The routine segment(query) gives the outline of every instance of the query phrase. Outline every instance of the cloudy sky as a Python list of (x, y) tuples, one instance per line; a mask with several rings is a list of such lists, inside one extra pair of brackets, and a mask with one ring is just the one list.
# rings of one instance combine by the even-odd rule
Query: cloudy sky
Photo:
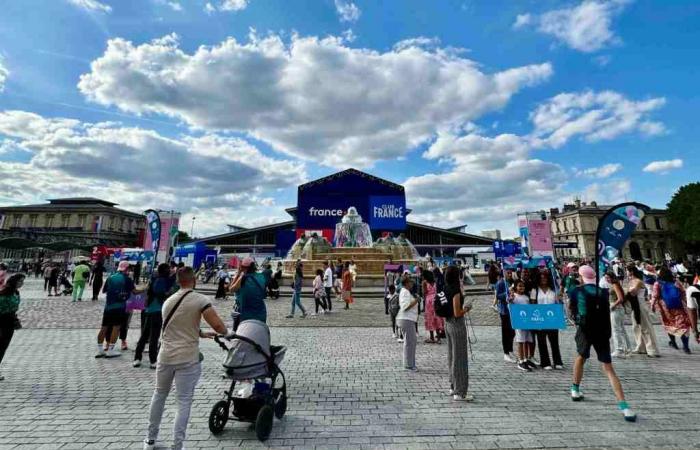
[(514, 233), (516, 212), (558, 206), (577, 197), (598, 203), (633, 200), (662, 208), (679, 185), (696, 180), (700, 153), (697, 135), (700, 23), (700, 3), (693, 1), (592, 0), (580, 1), (362, 0), (4, 0), (0, 17), (0, 205), (19, 204), (60, 196), (89, 195), (112, 200), (129, 209), (161, 208), (182, 210), (186, 224), (196, 215), (195, 235), (223, 232), (227, 223), (251, 226), (287, 219), (283, 209), (296, 204), (296, 185), (352, 166), (405, 185), (413, 221), (441, 225), (468, 224), (473, 233), (492, 226)]

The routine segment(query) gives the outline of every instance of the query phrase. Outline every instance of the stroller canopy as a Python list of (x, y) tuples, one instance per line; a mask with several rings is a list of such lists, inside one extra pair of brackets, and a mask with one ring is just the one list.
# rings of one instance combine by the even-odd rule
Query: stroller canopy
[(270, 333), (268, 326), (263, 322), (256, 320), (248, 320), (241, 322), (236, 332), (236, 336), (246, 338), (259, 345), (262, 351), (256, 349), (254, 345), (242, 339), (233, 338), (232, 345), (224, 362), (223, 366), (231, 372), (235, 372), (237, 378), (252, 378), (260, 376), (265, 376), (268, 372), (267, 357), (271, 356)]

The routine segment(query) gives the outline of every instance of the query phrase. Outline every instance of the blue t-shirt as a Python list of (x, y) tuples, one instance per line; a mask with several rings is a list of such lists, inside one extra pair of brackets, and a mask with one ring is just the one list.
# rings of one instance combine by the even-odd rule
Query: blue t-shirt
[(505, 315), (509, 313), (508, 306), (508, 300), (509, 288), (511, 283), (503, 279), (499, 279), (495, 286), (495, 290), (497, 301), (498, 310), (500, 315)]
[(147, 305), (145, 309), (145, 313), (158, 313), (162, 312), (162, 308), (165, 301), (168, 297), (173, 289), (173, 281), (171, 277), (155, 277), (152, 281), (148, 291)]
[(134, 282), (124, 274), (120, 272), (117, 272), (109, 277), (106, 282), (103, 290), (106, 294), (106, 298), (105, 311), (114, 312), (126, 312), (126, 302), (135, 288)]
[(266, 287), (270, 280), (265, 273), (255, 273), (245, 275), (240, 287), (236, 294), (236, 302), (241, 321), (255, 319), (266, 323), (267, 314), (264, 299), (266, 296)]

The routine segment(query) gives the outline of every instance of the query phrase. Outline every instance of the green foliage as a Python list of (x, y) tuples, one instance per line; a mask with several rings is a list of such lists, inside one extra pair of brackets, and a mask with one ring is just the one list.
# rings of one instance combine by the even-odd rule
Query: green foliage
[(181, 230), (179, 230), (178, 233), (177, 240), (178, 244), (181, 244), (190, 242), (193, 240), (189, 235), (188, 233)]
[(681, 187), (673, 196), (671, 200), (667, 205), (668, 213), (668, 219), (679, 239), (691, 244), (700, 244), (700, 183), (695, 182)]

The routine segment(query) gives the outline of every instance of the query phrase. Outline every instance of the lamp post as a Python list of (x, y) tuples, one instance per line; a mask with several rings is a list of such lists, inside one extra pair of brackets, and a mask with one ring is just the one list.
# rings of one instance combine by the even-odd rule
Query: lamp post
[(193, 216), (192, 219), (191, 225), (190, 238), (192, 238), (194, 237), (193, 233), (194, 225), (196, 218), (197, 217)]

